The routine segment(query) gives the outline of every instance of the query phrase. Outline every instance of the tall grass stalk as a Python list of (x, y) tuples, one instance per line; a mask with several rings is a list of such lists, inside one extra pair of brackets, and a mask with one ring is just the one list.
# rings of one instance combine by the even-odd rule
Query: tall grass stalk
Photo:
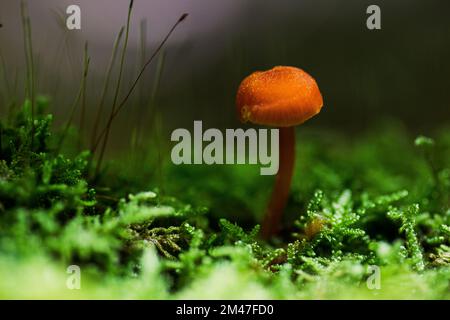
[(7, 77), (7, 73), (6, 64), (4, 58), (1, 52), (0, 53), (0, 63), (1, 75), (5, 85), (0, 89), (4, 90), (4, 103), (5, 105), (8, 104), (8, 100), (11, 96), (11, 89), (8, 76)]
[(28, 10), (26, 2), (22, 0), (20, 4), (21, 4), (21, 13), (23, 33), (24, 45), (26, 61), (27, 69), (27, 95), (31, 103), (31, 117), (32, 135), (31, 142), (33, 145), (34, 129), (35, 107), (35, 102), (34, 67), (33, 50), (31, 30), (31, 24), (30, 19), (28, 14)]
[(66, 15), (64, 11), (60, 10), (52, 10), (53, 14), (56, 18), (57, 23), (64, 35), (63, 40), (62, 54), (61, 57), (64, 57), (64, 53), (67, 58), (66, 62), (73, 80), (76, 81), (77, 77), (77, 73), (76, 59), (73, 54), (74, 50), (71, 50), (70, 43), (69, 43), (71, 31), (67, 29), (66, 22)]
[(149, 103), (149, 118), (151, 122), (154, 117), (154, 116), (156, 109), (155, 102), (156, 104), (156, 96), (159, 89), (163, 71), (164, 67), (165, 58), (166, 54), (165, 50), (163, 50), (158, 60), (156, 71), (156, 77), (153, 84)]
[(161, 50), (173, 32), (180, 23), (185, 20), (185, 18), (189, 15), (185, 13), (179, 19), (173, 26), (166, 36), (143, 67), (140, 72), (138, 76), (135, 80), (127, 94), (117, 109), (114, 115), (114, 118), (119, 113), (124, 106), (143, 74), (146, 69)]
[(79, 102), (85, 91), (86, 84), (86, 80), (88, 75), (90, 61), (90, 57), (88, 55), (88, 46), (86, 42), (85, 47), (83, 61), (83, 70), (81, 82), (76, 98), (71, 108), (69, 119), (61, 135), (59, 142), (57, 146), (57, 152), (59, 152), (66, 137), (69, 129), (74, 117)]
[(10, 120), (13, 115), (13, 111), (17, 105), (17, 94), (19, 78), (18, 74), (19, 74), (17, 67), (16, 66), (14, 73), (13, 83), (12, 87), (11, 94), (10, 93), (11, 100), (9, 104), (8, 111), (9, 115), (8, 113), (8, 116)]
[[(120, 62), (119, 73), (115, 90), (114, 98), (112, 107), (111, 111), (106, 127), (106, 131), (102, 146), (100, 152), (99, 158), (96, 167), (95, 172), (95, 176), (97, 176), (100, 170), (105, 151), (109, 136), (112, 123), (116, 109), (119, 94), (120, 90), (121, 84), (126, 53), (128, 44), (131, 16), (133, 5), (134, 0), (131, 0), (129, 6), (126, 27), (125, 37), (124, 44), (122, 50)], [(95, 152), (96, 146), (93, 147), (93, 153)]]
[[(65, 13), (60, 10), (51, 10), (55, 18), (57, 25), (62, 32), (62, 39), (58, 41), (58, 45), (53, 58), (51, 61), (57, 71), (62, 67), (63, 62), (64, 54), (68, 45), (67, 41), (70, 32), (67, 28), (66, 23)], [(52, 87), (52, 91), (55, 97), (58, 94), (61, 82), (60, 80), (61, 74), (59, 71), (56, 75), (56, 78), (48, 77), (47, 79), (49, 88)], [(71, 71), (73, 77), (73, 72), (69, 60), (68, 66)], [(69, 55), (66, 56), (70, 59)], [(53, 85), (50, 84), (53, 82)]]
[[(147, 21), (146, 19), (142, 19), (140, 23), (140, 43), (139, 60), (138, 60), (140, 64), (139, 66), (139, 70), (145, 65), (146, 59), (147, 38)], [(141, 81), (140, 92), (140, 97), (142, 103), (144, 91), (144, 85)]]
[(95, 144), (95, 140), (98, 132), (98, 128), (100, 124), (101, 116), (102, 116), (106, 98), (106, 95), (109, 89), (110, 81), (113, 67), (114, 67), (120, 42), (124, 31), (124, 27), (121, 27), (117, 36), (114, 43), (112, 52), (110, 60), (107, 69), (104, 83), (100, 99), (100, 101), (95, 118), (94, 123), (93, 130), (91, 138), (91, 150), (93, 150)]
[[(140, 115), (140, 121), (148, 119), (150, 124), (150, 140), (153, 133), (155, 135), (156, 139), (159, 146), (158, 138), (159, 140), (158, 129), (156, 123), (157, 119), (156, 108), (156, 97), (159, 87), (161, 80), (164, 64), (166, 53), (163, 48), (162, 51), (158, 58), (154, 81), (153, 82), (149, 99), (144, 109)], [(142, 141), (142, 136), (144, 132), (142, 126), (139, 126), (134, 135), (132, 140), (136, 145)], [(144, 152), (136, 153), (140, 156), (145, 158), (145, 149)], [(158, 154), (158, 171), (160, 168), (160, 158)], [(136, 158), (137, 161), (143, 161), (139, 158)]]
[[(136, 122), (135, 120), (136, 125), (133, 129), (134, 140), (132, 140), (132, 145), (133, 149), (137, 149), (140, 143), (140, 139), (142, 128), (142, 122), (144, 118), (141, 114), (144, 112), (145, 98), (145, 81), (141, 81), (139, 88), (139, 103), (136, 114)], [(139, 70), (145, 65), (147, 42), (147, 19), (142, 19), (140, 23), (140, 43), (139, 60), (138, 58), (139, 64)]]
[[(4, 105), (7, 106), (7, 114), (8, 120), (12, 116), (12, 112), (16, 104), (17, 85), (18, 81), (18, 72), (16, 67), (14, 72), (14, 76), (8, 76), (8, 67), (5, 59), (3, 55), (0, 50), (0, 63), (1, 77), (3, 81), (4, 85), (5, 94), (4, 99)], [(9, 81), (12, 80), (12, 83)]]
[[(155, 50), (152, 55), (147, 61), (143, 67), (127, 93), (125, 97), (119, 105), (114, 111), (111, 116), (106, 127), (102, 131), (96, 141), (93, 151), (95, 151), (98, 145), (102, 140), (102, 139), (105, 134), (109, 134), (109, 130), (111, 125), (111, 123), (121, 110), (122, 109), (133, 92), (136, 86), (146, 69), (161, 50), (164, 45), (178, 25), (183, 21), (184, 21), (188, 14), (184, 13), (173, 26), (165, 37), (159, 45)], [(101, 160), (97, 164), (96, 172), (98, 173), (101, 164)]]
[[(79, 149), (81, 152), (83, 140), (83, 136), (85, 125), (86, 102), (86, 92), (87, 84), (86, 86), (87, 78), (87, 69), (86, 71), (83, 75), (82, 85), (81, 96), (81, 109), (80, 116), (79, 137)], [(88, 42), (85, 43), (84, 52), (84, 64), (89, 63), (88, 50)]]

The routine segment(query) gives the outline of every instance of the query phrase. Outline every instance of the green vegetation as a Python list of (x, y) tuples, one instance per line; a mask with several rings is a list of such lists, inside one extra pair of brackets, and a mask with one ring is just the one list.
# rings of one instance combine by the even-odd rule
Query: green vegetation
[[(397, 125), (387, 124), (353, 140), (336, 134), (304, 130), (300, 132), (296, 171), (283, 232), (270, 243), (259, 241), (257, 222), (263, 212), (271, 178), (259, 176), (256, 166), (163, 166), (164, 190), (159, 189), (149, 154), (147, 173), (131, 166), (132, 158), (113, 164), (119, 170), (108, 170), (97, 184), (87, 178), (92, 166), (88, 151), (71, 158), (56, 153), (59, 136), (51, 133), (52, 116), (45, 113), (47, 99), (37, 98), (33, 126), (31, 122), (31, 105), (29, 101), (1, 123), (0, 204), (0, 296), (4, 298), (275, 298), (449, 298), (450, 263), (450, 135), (446, 129), (435, 133), (435, 140), (421, 136), (414, 141)], [(66, 268), (71, 264), (80, 265), (82, 277), (81, 290), (68, 290)], [(368, 290), (369, 264), (381, 267), (381, 289)]]
[[(130, 3), (126, 27), (121, 27), (114, 45), (89, 143), (91, 151), (83, 151), (87, 126), (85, 122), (87, 80), (90, 63), (88, 48), (86, 43), (78, 93), (69, 110), (69, 118), (62, 128), (52, 128), (51, 99), (38, 96), (36, 70), (33, 57), (30, 20), (25, 5), (21, 6), (26, 64), (26, 101), (19, 106), (20, 94), (6, 90), (0, 123), (0, 298), (31, 298), (246, 299), (385, 299), (389, 298), (450, 299), (450, 129), (441, 128), (415, 139), (400, 123), (387, 122), (368, 129), (356, 137), (329, 130), (303, 127), (299, 130), (295, 172), (282, 232), (268, 242), (259, 239), (259, 223), (266, 207), (274, 177), (260, 175), (258, 166), (236, 165), (210, 166), (174, 166), (167, 158), (167, 146), (162, 139), (161, 121), (155, 98), (164, 63), (164, 56), (160, 51), (170, 35), (187, 16), (183, 14), (145, 64), (145, 41), (141, 39), (142, 69), (123, 98), (120, 94), (132, 7)], [(140, 105), (148, 107), (143, 117), (150, 115), (151, 138), (144, 140), (141, 126), (132, 129), (130, 155), (114, 161), (103, 159), (112, 122), (128, 100), (146, 68), (157, 55), (159, 59), (149, 101), (139, 101)], [(66, 285), (69, 265), (78, 265), (81, 271), (81, 290), (69, 290)], [(374, 265), (380, 268), (380, 289), (374, 289), (366, 284), (372, 280)], [(0, 55), (5, 88), (11, 90), (4, 60)], [(107, 95), (111, 86), (115, 97), (109, 110)], [(81, 117), (78, 128), (73, 127), (78, 111)], [(118, 63), (119, 75), (114, 78), (114, 70)]]

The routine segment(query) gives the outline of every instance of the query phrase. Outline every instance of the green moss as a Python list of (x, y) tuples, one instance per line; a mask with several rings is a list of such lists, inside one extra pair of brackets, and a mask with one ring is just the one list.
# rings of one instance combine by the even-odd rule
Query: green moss
[[(258, 221), (263, 212), (272, 178), (259, 176), (252, 166), (227, 166), (213, 168), (208, 166), (164, 167), (164, 193), (152, 173), (151, 160), (147, 173), (132, 167), (125, 161), (95, 182), (87, 179), (91, 163), (90, 154), (85, 152), (70, 158), (56, 152), (56, 140), (50, 130), (52, 116), (44, 114), (45, 102), (40, 99), (32, 127), (30, 117), (30, 105), (27, 101), (19, 112), (0, 124), (0, 298), (271, 298), (281, 299), (372, 298), (449, 298), (450, 262), (450, 213), (449, 204), (450, 182), (450, 141), (447, 130), (435, 135), (435, 139), (420, 137), (415, 140), (393, 125), (373, 129), (350, 143), (348, 138), (329, 133), (300, 132), (297, 166), (283, 230), (278, 238), (269, 243), (260, 241)], [(80, 265), (82, 273), (82, 290), (70, 290), (66, 288), (67, 265)], [(381, 287), (370, 291), (366, 283), (373, 265), (380, 267)]]

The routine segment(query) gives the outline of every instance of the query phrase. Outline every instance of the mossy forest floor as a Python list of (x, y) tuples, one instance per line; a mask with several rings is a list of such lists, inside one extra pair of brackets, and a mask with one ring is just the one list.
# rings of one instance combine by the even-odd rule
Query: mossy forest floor
[[(93, 164), (87, 151), (71, 157), (69, 152), (57, 150), (60, 132), (50, 133), (52, 117), (44, 112), (46, 102), (38, 99), (34, 125), (30, 121), (29, 102), (0, 123), (0, 298), (55, 298), (220, 299), (389, 299), (450, 299), (450, 130), (443, 129), (430, 133), (431, 138), (410, 136), (399, 124), (386, 123), (355, 137), (341, 136), (335, 132), (298, 130), (296, 170), (283, 229), (278, 237), (269, 242), (259, 241), (257, 224), (265, 208), (273, 178), (260, 176), (256, 166), (176, 166), (151, 153), (133, 153), (125, 158), (109, 161), (97, 180), (90, 178)], [(69, 265), (79, 266), (81, 273), (81, 290), (70, 290), (67, 286)]]

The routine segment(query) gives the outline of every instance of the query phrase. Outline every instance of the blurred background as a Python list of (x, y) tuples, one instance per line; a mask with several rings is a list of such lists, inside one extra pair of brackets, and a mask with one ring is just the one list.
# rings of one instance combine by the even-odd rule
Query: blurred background
[[(162, 53), (146, 72), (137, 89), (113, 125), (108, 153), (126, 151), (134, 139), (146, 140), (157, 119), (167, 140), (171, 131), (179, 127), (192, 128), (193, 120), (203, 120), (204, 126), (222, 128), (243, 126), (237, 121), (234, 106), (235, 94), (240, 81), (251, 72), (270, 68), (276, 65), (293, 65), (304, 69), (317, 80), (325, 101), (322, 114), (304, 125), (336, 129), (344, 133), (355, 134), (386, 118), (395, 119), (413, 133), (425, 131), (449, 123), (450, 115), (450, 25), (448, 1), (403, 0), (390, 1), (342, 0), (297, 0), (269, 1), (245, 0), (136, 0), (133, 11), (130, 39), (126, 58), (121, 97), (125, 95), (140, 68), (182, 13), (188, 12), (189, 16), (173, 34)], [(28, 2), (36, 66), (36, 91), (49, 98), (56, 125), (66, 122), (80, 85), (84, 42), (88, 42), (91, 61), (87, 82), (86, 117), (88, 125), (82, 134), (89, 140), (115, 38), (121, 26), (125, 25), (129, 2), (125, 0), (34, 0)], [(24, 96), (25, 62), (19, 0), (0, 0), (0, 50), (3, 74), (0, 78), (2, 112), (12, 100)], [(65, 27), (66, 7), (74, 3), (81, 7), (81, 30), (68, 31)], [(366, 8), (372, 4), (380, 5), (382, 29), (371, 31), (366, 28)], [(102, 119), (102, 127), (109, 113), (118, 69), (116, 64)], [(141, 127), (138, 139), (133, 131)]]

